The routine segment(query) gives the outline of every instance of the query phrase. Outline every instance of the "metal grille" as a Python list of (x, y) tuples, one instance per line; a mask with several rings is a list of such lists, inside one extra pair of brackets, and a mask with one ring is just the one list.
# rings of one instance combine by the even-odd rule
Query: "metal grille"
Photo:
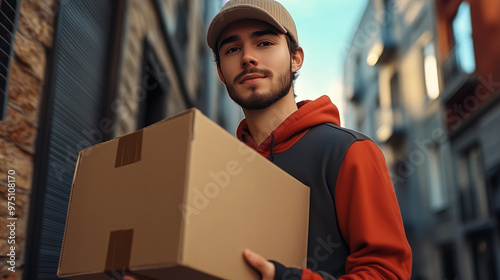
[(16, 31), (19, 12), (19, 7), (20, 1), (14, 0), (0, 0), (0, 120), (5, 119), (8, 96), (8, 86), (10, 67), (10, 62), (13, 55), (13, 51), (14, 39)]
[(36, 162), (36, 174), (33, 188), (35, 193), (31, 206), (36, 209), (31, 212), (29, 239), (32, 243), (27, 247), (27, 266), (25, 270), (25, 279), (57, 279), (56, 275), (65, 224), (68, 203), (74, 169), (78, 153), (81, 149), (102, 141), (103, 137), (98, 126), (103, 117), (105, 105), (108, 99), (107, 91), (109, 86), (108, 78), (113, 21), (116, 21), (114, 10), (115, 0), (87, 0), (85, 1), (62, 1), (59, 12), (50, 84), (50, 88), (47, 93), (48, 98), (46, 111), (41, 120), (42, 126), (38, 132), (46, 139), (38, 141), (37, 152), (44, 153), (44, 157)]

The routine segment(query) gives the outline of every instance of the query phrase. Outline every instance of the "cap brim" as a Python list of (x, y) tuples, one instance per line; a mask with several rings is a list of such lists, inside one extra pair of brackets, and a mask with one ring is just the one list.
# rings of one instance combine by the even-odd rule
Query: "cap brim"
[(261, 8), (250, 5), (241, 5), (236, 7), (231, 7), (224, 11), (218, 14), (213, 20), (208, 30), (207, 35), (207, 42), (210, 48), (215, 50), (217, 41), (220, 35), (224, 30), (227, 26), (234, 22), (247, 19), (253, 19), (262, 21), (267, 23), (273, 26), (283, 33), (287, 33), (287, 30), (280, 24), (267, 12)]

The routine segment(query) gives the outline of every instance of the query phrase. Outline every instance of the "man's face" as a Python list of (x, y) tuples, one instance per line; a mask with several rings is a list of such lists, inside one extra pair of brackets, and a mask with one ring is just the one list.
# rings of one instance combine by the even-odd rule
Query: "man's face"
[(218, 49), (220, 60), (219, 76), (225, 85), (231, 98), (244, 109), (251, 110), (265, 109), (292, 91), (293, 66), (285, 36), (269, 24), (255, 20), (244, 20), (232, 24), (222, 32), (218, 42)]

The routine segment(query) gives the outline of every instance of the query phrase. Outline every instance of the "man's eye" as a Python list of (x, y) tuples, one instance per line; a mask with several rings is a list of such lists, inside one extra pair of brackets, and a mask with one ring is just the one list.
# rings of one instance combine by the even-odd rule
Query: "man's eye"
[(264, 41), (258, 44), (261, 46), (268, 46), (272, 45), (272, 43), (268, 41)]
[(231, 47), (233, 48), (229, 48), (226, 52), (226, 54), (234, 52), (238, 50), (238, 48), (236, 47)]

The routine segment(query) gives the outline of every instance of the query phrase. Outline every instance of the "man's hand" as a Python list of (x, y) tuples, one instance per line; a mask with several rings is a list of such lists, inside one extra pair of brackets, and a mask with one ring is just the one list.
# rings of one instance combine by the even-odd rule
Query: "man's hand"
[(260, 272), (261, 276), (262, 276), (261, 280), (273, 280), (275, 275), (275, 268), (273, 264), (261, 256), (247, 249), (243, 251), (243, 255), (246, 261), (255, 269)]
[[(245, 259), (252, 267), (258, 271), (259, 271), (262, 276), (261, 280), (274, 280), (275, 273), (275, 269), (274, 264), (273, 264), (261, 256), (247, 249), (248, 250), (244, 250), (243, 255)], [(128, 275), (123, 278), (123, 280), (138, 280), (138, 278)]]

